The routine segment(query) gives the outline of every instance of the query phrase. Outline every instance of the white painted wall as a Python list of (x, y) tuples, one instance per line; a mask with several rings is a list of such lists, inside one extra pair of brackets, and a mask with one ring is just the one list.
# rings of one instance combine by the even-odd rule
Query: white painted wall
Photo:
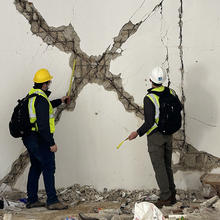
[[(64, 112), (60, 121), (57, 126), (55, 137), (59, 150), (56, 155), (57, 168), (56, 177), (56, 187), (71, 185), (75, 183), (94, 185), (97, 189), (110, 188), (120, 188), (135, 189), (156, 187), (154, 175), (147, 151), (146, 137), (136, 139), (132, 142), (125, 143), (120, 150), (116, 150), (116, 146), (133, 130), (138, 128), (142, 123), (134, 114), (125, 111), (123, 105), (119, 102), (115, 93), (105, 91), (102, 87), (92, 84), (86, 86), (80, 94), (74, 112)], [(215, 0), (210, 4), (208, 0), (200, 1), (184, 1), (183, 26), (183, 41), (185, 72), (184, 88), (186, 96), (186, 124), (187, 140), (198, 149), (220, 156), (219, 139), (219, 118), (220, 110), (218, 100), (218, 69), (220, 22), (218, 10), (220, 5), (219, 1)], [(0, 23), (2, 28), (1, 39), (0, 61), (2, 79), (0, 83), (1, 108), (0, 115), (1, 126), (0, 131), (0, 179), (8, 172), (12, 163), (24, 149), (20, 140), (11, 139), (8, 132), (8, 124), (11, 113), (17, 99), (25, 95), (32, 86), (32, 79), (35, 72), (40, 68), (44, 67), (49, 69), (54, 77), (53, 83), (51, 87), (53, 91), (52, 98), (63, 96), (67, 92), (71, 71), (69, 64), (70, 54), (66, 54), (43, 43), (41, 39), (31, 34), (29, 24), (23, 16), (16, 11), (13, 1), (1, 1)], [(111, 72), (115, 74), (122, 73), (124, 89), (134, 96), (135, 102), (141, 105), (146, 92), (150, 85), (148, 79), (148, 73), (155, 66), (164, 63), (166, 55), (166, 49), (161, 40), (162, 37), (169, 50), (169, 61), (171, 85), (180, 95), (181, 80), (179, 51), (178, 47), (179, 43), (178, 9), (180, 5), (179, 1), (164, 1), (163, 13), (155, 12), (123, 46), (123, 55), (111, 63)], [(141, 9), (142, 0), (114, 0), (110, 1), (96, 0), (90, 1), (78, 0), (56, 1), (56, 5), (53, 0), (38, 1), (34, 0), (35, 7), (39, 10), (50, 26), (68, 25), (71, 21), (80, 38), (82, 50), (89, 55), (100, 55), (111, 44), (121, 28), (130, 18), (134, 22), (138, 22), (148, 14), (159, 1), (153, 0), (145, 1)], [(178, 188), (197, 188), (200, 174), (192, 172), (179, 172), (174, 176)], [(26, 173), (19, 180), (16, 186), (24, 190), (26, 182)]]

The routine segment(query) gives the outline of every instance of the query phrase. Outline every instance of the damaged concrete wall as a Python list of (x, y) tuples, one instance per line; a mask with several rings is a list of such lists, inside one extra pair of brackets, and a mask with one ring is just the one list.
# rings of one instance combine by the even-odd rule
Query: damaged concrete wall
[[(66, 186), (74, 183), (91, 184), (100, 189), (104, 187), (113, 188), (150, 188), (156, 186), (152, 169), (146, 147), (146, 138), (140, 138), (123, 146), (120, 150), (116, 151), (117, 144), (127, 136), (129, 132), (141, 125), (143, 117), (142, 100), (150, 84), (148, 80), (150, 70), (157, 65), (161, 65), (168, 70), (168, 80), (184, 102), (186, 98), (184, 114), (183, 132), (176, 136), (174, 141), (175, 145), (174, 161), (176, 174), (175, 179), (179, 188), (194, 188), (198, 186), (198, 181), (201, 174), (219, 166), (218, 152), (217, 119), (218, 112), (217, 108), (211, 108), (214, 115), (205, 116), (208, 109), (197, 111), (200, 95), (204, 90), (198, 86), (197, 90), (192, 86), (199, 77), (192, 74), (200, 74), (199, 70), (211, 67), (211, 71), (218, 64), (205, 60), (210, 54), (206, 51), (201, 59), (197, 55), (196, 62), (197, 69), (193, 70), (195, 57), (191, 56), (196, 50), (198, 42), (194, 37), (198, 34), (202, 35), (199, 51), (215, 49), (219, 42), (210, 38), (206, 48), (202, 44), (208, 35), (202, 28), (194, 29), (188, 19), (192, 19), (197, 24), (201, 16), (194, 19), (197, 7), (201, 9), (201, 14), (206, 7), (206, 2), (199, 6), (196, 0), (193, 4), (194, 12), (183, 0), (169, 1), (117, 1), (105, 2), (97, 0), (91, 2), (79, 1), (68, 1), (61, 5), (51, 4), (49, 0), (45, 2), (16, 0), (15, 4), (3, 3), (7, 10), (3, 11), (2, 15), (14, 14), (15, 21), (8, 20), (4, 25), (7, 30), (7, 38), (16, 32), (16, 43), (11, 46), (3, 64), (8, 74), (7, 83), (11, 85), (10, 72), (19, 80), (12, 84), (15, 90), (22, 88), (16, 95), (22, 96), (31, 86), (31, 82), (34, 72), (43, 66), (49, 69), (55, 77), (51, 89), (55, 90), (53, 97), (63, 96), (67, 89), (74, 57), (77, 61), (75, 77), (71, 94), (72, 102), (66, 113), (64, 105), (56, 111), (57, 129), (55, 137), (60, 150), (57, 154), (57, 186)], [(19, 177), (19, 173), (24, 170), (27, 163), (26, 157), (18, 161), (10, 172), (10, 166), (22, 150), (21, 141), (15, 151), (13, 146), (19, 144), (15, 141), (10, 139), (6, 130), (8, 121), (4, 120), (1, 150), (5, 152), (4, 145), (8, 146), (6, 159), (2, 162), (4, 169), (1, 174), (4, 181), (12, 185), (18, 180), (16, 186), (20, 187), (25, 186), (26, 174)], [(209, 6), (215, 16), (209, 21), (218, 23), (218, 14), (214, 10), (219, 3), (215, 0), (216, 5)], [(212, 131), (208, 132), (201, 138), (198, 132), (204, 130), (204, 126), (212, 127)], [(9, 59), (15, 64), (8, 70), (6, 65)], [(205, 149), (210, 138), (212, 139), (210, 151)], [(10, 96), (14, 102), (17, 98), (11, 91)], [(207, 99), (206, 106), (212, 105), (211, 99)], [(9, 118), (11, 114), (7, 113), (1, 117)], [(217, 52), (212, 51), (212, 55), (217, 59)], [(216, 82), (210, 80), (209, 88), (214, 82), (217, 87)], [(195, 31), (193, 38), (191, 28)], [(198, 150), (206, 150), (208, 154)], [(214, 97), (217, 98), (217, 94), (213, 92)], [(14, 104), (10, 103), (10, 110)], [(213, 120), (217, 123), (213, 127)], [(5, 51), (9, 48), (5, 45)], [(17, 175), (16, 169), (20, 171)]]

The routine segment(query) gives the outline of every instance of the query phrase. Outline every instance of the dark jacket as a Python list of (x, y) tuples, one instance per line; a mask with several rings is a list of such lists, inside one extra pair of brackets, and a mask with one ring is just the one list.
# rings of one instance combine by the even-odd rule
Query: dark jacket
[[(144, 122), (141, 127), (137, 130), (137, 132), (140, 137), (147, 133), (148, 130), (154, 125), (155, 121), (155, 106), (153, 102), (152, 102), (148, 96), (145, 96), (144, 101)], [(153, 89), (151, 88), (152, 89), (148, 89), (148, 94)], [(151, 134), (157, 131), (157, 129), (155, 129)]]
[[(54, 135), (50, 133), (49, 116), (49, 104), (47, 100), (43, 97), (39, 95), (39, 96), (36, 97), (35, 105), (37, 122), (39, 136), (50, 146), (53, 146), (55, 143), (53, 136)], [(54, 109), (62, 103), (61, 99), (56, 99), (52, 101), (51, 102), (51, 103)], [(49, 98), (49, 96), (51, 93), (50, 91), (46, 91), (45, 93)]]

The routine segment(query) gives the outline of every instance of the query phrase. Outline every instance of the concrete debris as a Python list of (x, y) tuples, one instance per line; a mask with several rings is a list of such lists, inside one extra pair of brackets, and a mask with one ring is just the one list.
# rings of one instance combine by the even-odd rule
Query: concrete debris
[(216, 211), (220, 212), (220, 199), (215, 203), (214, 203), (213, 207), (214, 207)]
[(23, 175), (23, 173), (29, 162), (29, 155), (27, 151), (23, 152), (25, 153), (20, 154), (20, 155), (17, 160), (16, 159), (12, 165), (10, 172), (1, 180), (0, 179), (0, 184), (1, 186), (3, 182), (4, 183), (10, 186), (14, 186), (15, 185), (17, 180), (22, 173)]
[(121, 214), (120, 210), (116, 209), (102, 209), (104, 210), (101, 210), (97, 213), (91, 213), (84, 215), (86, 214), (79, 213), (79, 216), (81, 220), (97, 220), (101, 219), (106, 220), (112, 220), (114, 216), (114, 220), (116, 217), (117, 216), (121, 215)]
[(89, 213), (85, 214), (79, 213), (79, 219), (84, 220), (132, 220), (134, 216), (132, 215), (119, 214), (115, 214), (114, 211), (113, 212), (105, 213), (101, 213), (97, 214), (93, 213)]
[(213, 186), (209, 184), (203, 184), (203, 189), (202, 194), (204, 198), (209, 199), (215, 196), (216, 194), (217, 196), (217, 192)]
[(15, 202), (20, 200), (21, 198), (25, 198), (26, 196), (26, 194), (24, 192), (14, 189), (11, 191), (7, 191), (2, 194), (3, 197), (8, 200), (11, 201)]
[(183, 219), (183, 220), (187, 218), (187, 215), (169, 215), (168, 218), (169, 220), (173, 220), (180, 219), (180, 220)]
[[(126, 214), (132, 214), (132, 210), (136, 202), (142, 202), (146, 201), (149, 202), (153, 202), (158, 199), (159, 191), (155, 189), (151, 190), (136, 190), (132, 191), (120, 189), (110, 190), (105, 188), (102, 193), (98, 191), (91, 186), (87, 185), (81, 187), (78, 183), (74, 185), (67, 188), (61, 188), (57, 190), (58, 195), (60, 200), (69, 204), (74, 207), (81, 203), (88, 202), (95, 202), (100, 201), (98, 202), (112, 201), (120, 203), (120, 210), (114, 210), (114, 212)], [(177, 207), (182, 210), (187, 207), (189, 207), (190, 202), (196, 203), (203, 202), (204, 198), (199, 190), (198, 191), (194, 190), (190, 191), (177, 190), (177, 200), (180, 202)], [(39, 199), (45, 199), (46, 195), (43, 189), (39, 194)], [(101, 213), (111, 212), (113, 210), (107, 210), (103, 211), (97, 210), (93, 211)]]
[(214, 204), (219, 200), (219, 197), (218, 196), (214, 196), (214, 197), (202, 203), (201, 206), (203, 209), (204, 207), (208, 208), (212, 206)]
[(11, 192), (12, 190), (12, 188), (6, 184), (4, 183), (3, 182), (0, 186), (0, 196), (4, 195), (6, 192)]
[(4, 210), (9, 211), (20, 211), (25, 208), (25, 204), (21, 202), (17, 201), (17, 202), (10, 201), (5, 199), (6, 198), (2, 198), (4, 199)]
[(159, 196), (158, 196), (154, 194), (151, 195), (145, 199), (151, 201), (155, 201), (159, 199)]
[(180, 156), (179, 163), (178, 163), (173, 166), (174, 172), (179, 171), (177, 170), (188, 171), (188, 170), (195, 171), (200, 171), (209, 172), (213, 169), (219, 167), (220, 167), (220, 159), (208, 153), (203, 151), (199, 151), (194, 147), (192, 145), (185, 143), (182, 139), (178, 139), (180, 140), (174, 138), (173, 144), (174, 150), (174, 152), (179, 152)]
[(6, 213), (8, 214), (4, 214), (3, 220), (12, 220), (12, 214), (10, 214)]
[[(120, 189), (110, 190), (106, 188), (101, 192), (88, 185), (82, 186), (76, 184), (66, 188), (61, 188), (56, 191), (61, 201), (70, 205), (70, 210), (79, 210), (71, 216), (77, 216), (75, 219), (93, 220), (96, 219), (110, 220), (121, 219), (133, 219), (135, 203), (148, 202), (153, 203), (159, 194), (159, 191), (155, 189), (151, 190), (136, 190), (132, 191)], [(162, 207), (161, 212), (165, 218), (170, 219), (168, 215), (186, 215), (188, 219), (204, 219), (200, 217), (203, 216), (211, 215), (215, 216), (220, 214), (220, 200), (217, 195), (209, 200), (204, 200), (201, 189), (197, 191), (193, 190), (189, 191), (177, 190), (177, 194), (178, 202), (172, 206)], [(23, 202), (19, 202), (20, 199), (26, 197), (23, 192), (12, 189), (12, 191), (5, 193), (8, 199), (5, 199), (6, 207), (4, 211), (9, 211), (13, 213), (23, 213), (28, 215), (29, 210), (25, 209), (25, 205)], [(46, 197), (45, 191), (41, 190), (38, 195), (40, 200), (45, 201)], [(111, 206), (107, 205), (103, 206), (102, 204), (111, 204)], [(77, 215), (81, 212), (81, 218)], [(79, 208), (83, 206), (87, 208)], [(44, 207), (41, 211), (44, 212)], [(68, 214), (64, 212), (65, 216)], [(88, 212), (84, 211), (88, 209)]]
[(79, 216), (81, 220), (97, 220), (101, 219), (106, 220), (106, 218), (99, 216), (99, 218), (97, 218), (97, 214), (88, 214), (85, 216), (84, 214), (80, 213), (79, 212)]
[(205, 185), (209, 184), (211, 186), (210, 189), (210, 193), (212, 192), (213, 194), (213, 187), (214, 189), (218, 196), (219, 195), (220, 197), (220, 174), (204, 174), (200, 179), (204, 187), (206, 186), (207, 189), (207, 186)]

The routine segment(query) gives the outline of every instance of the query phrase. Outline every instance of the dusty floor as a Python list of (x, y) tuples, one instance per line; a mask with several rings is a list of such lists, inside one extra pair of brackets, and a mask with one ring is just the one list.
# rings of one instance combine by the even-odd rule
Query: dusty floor
[[(79, 213), (85, 214), (87, 217), (94, 218), (85, 220), (93, 220), (97, 219), (104, 220), (121, 220), (119, 219), (128, 220), (133, 219), (133, 213), (135, 202), (153, 202), (157, 200), (159, 191), (155, 189), (146, 191), (144, 190), (136, 190), (132, 191), (120, 189), (114, 190), (110, 190), (104, 189), (103, 192), (99, 192), (91, 186), (81, 186), (77, 184), (66, 188), (58, 189), (57, 193), (61, 201), (69, 205), (69, 209), (62, 211), (50, 211), (45, 208), (26, 209), (24, 204), (18, 201), (22, 198), (26, 198), (26, 194), (12, 189), (4, 193), (4, 198), (8, 201), (18, 203), (23, 207), (12, 208), (14, 207), (9, 205), (5, 210), (0, 210), (0, 219), (9, 220), (47, 220), (52, 219), (56, 220), (73, 219), (79, 219)], [(211, 199), (206, 199), (205, 200), (200, 190), (189, 191), (177, 190), (177, 202), (175, 205), (168, 207), (163, 207), (161, 210), (166, 219), (170, 219), (169, 215), (179, 214), (188, 216), (184, 219), (196, 220), (201, 220), (220, 220), (220, 201), (219, 197), (213, 194)], [(46, 198), (45, 191), (40, 191), (39, 196), (40, 200), (45, 201)]]
[[(119, 203), (109, 202), (97, 202), (95, 203), (86, 203), (78, 205), (75, 207), (70, 207), (69, 209), (61, 211), (50, 211), (45, 208), (43, 208), (23, 209), (22, 211), (16, 212), (9, 212), (7, 213), (12, 213), (13, 217), (12, 216), (12, 220), (24, 220), (28, 219), (45, 220), (52, 220), (50, 219), (57, 220), (66, 219), (66, 217), (78, 218), (78, 214), (81, 213), (93, 213), (97, 210), (102, 208), (103, 209), (116, 209), (120, 208), (120, 204)], [(0, 211), (0, 216), (3, 216), (4, 211)]]
[[(25, 209), (18, 212), (14, 211), (10, 212), (0, 211), (0, 219), (4, 219), (3, 218), (4, 213), (11, 213), (13, 216), (8, 215), (8, 217), (4, 220), (52, 220), (50, 219), (57, 220), (64, 220), (68, 217), (69, 219), (73, 218), (75, 219), (79, 219), (78, 214), (80, 213), (87, 214), (87, 216), (100, 219), (127, 219), (125, 220), (133, 219), (133, 215), (124, 214), (120, 215), (102, 215), (98, 217), (97, 211), (98, 209), (105, 210), (105, 209), (118, 210), (121, 204), (117, 202), (94, 202), (90, 203), (86, 202), (75, 207), (71, 207), (67, 210), (61, 211), (50, 211), (45, 208)], [(219, 220), (220, 212), (214, 210), (209, 208), (201, 210), (197, 209), (197, 212), (195, 207), (199, 207), (200, 203), (191, 203), (190, 206), (194, 208), (194, 214), (188, 214), (186, 219), (195, 220)], [(168, 217), (168, 214), (183, 214), (183, 209), (178, 208), (178, 206), (174, 206), (172, 207), (164, 207), (162, 210), (163, 213), (169, 213), (164, 217)], [(179, 202), (179, 206), (182, 202)]]

